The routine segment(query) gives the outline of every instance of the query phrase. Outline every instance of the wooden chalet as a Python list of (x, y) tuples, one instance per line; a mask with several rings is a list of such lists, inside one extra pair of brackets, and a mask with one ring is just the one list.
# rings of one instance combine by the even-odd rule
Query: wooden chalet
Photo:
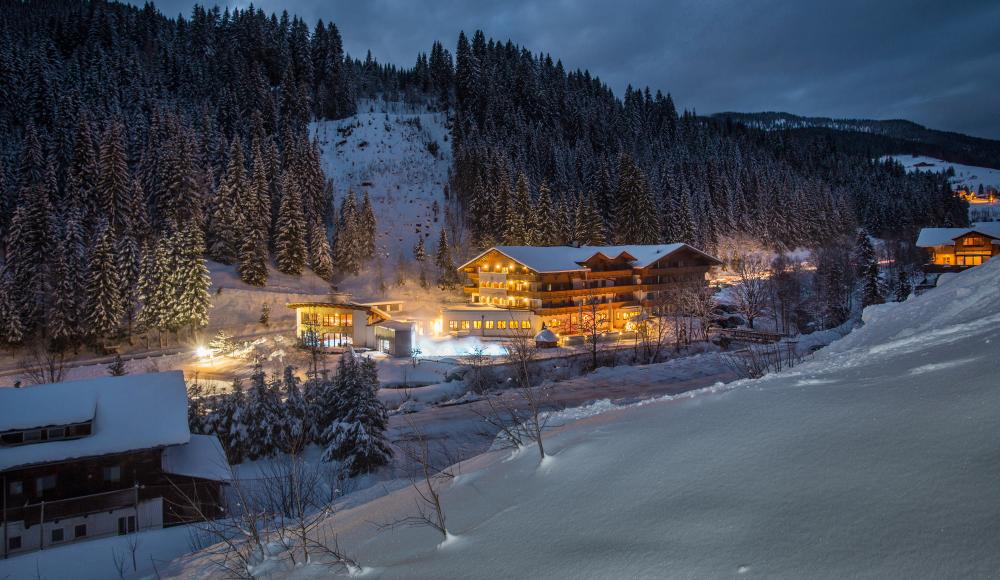
[(181, 371), (93, 379), (19, 388), (0, 388), (0, 519), (3, 557), (91, 538), (131, 533), (221, 515), (222, 485), (231, 478), (228, 463), (219, 441), (213, 436), (192, 435), (188, 428), (186, 385)]
[(928, 272), (947, 272), (960, 271), (970, 267), (980, 265), (1000, 252), (1000, 222), (983, 222), (967, 228), (922, 228), (915, 245), (928, 251), (928, 261), (924, 269)]

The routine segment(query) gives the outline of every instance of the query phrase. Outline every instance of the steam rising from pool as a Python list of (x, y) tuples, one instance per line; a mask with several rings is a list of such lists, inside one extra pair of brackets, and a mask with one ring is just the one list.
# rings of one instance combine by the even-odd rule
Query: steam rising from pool
[(481, 348), (486, 356), (505, 356), (508, 352), (500, 342), (484, 341), (477, 337), (467, 337), (459, 338), (418, 336), (416, 340), (416, 346), (421, 352), (420, 357), (446, 357), (465, 356), (473, 353), (477, 348)]

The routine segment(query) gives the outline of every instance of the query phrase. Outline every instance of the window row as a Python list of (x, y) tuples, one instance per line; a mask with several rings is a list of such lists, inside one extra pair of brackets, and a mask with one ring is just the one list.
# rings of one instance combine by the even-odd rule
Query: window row
[(73, 439), (90, 435), (92, 428), (91, 421), (82, 423), (55, 427), (10, 431), (0, 434), (0, 446), (13, 446), (57, 440)]
[(515, 329), (519, 328), (524, 329), (531, 329), (531, 324), (529, 320), (515, 321), (511, 321), (503, 320), (496, 321), (490, 320), (451, 320), (447, 323), (451, 331), (476, 329), (477, 330), (484, 328), (488, 330), (495, 329), (509, 329)]
[(323, 314), (322, 316), (318, 313), (301, 313), (301, 324), (306, 325), (339, 326), (353, 326), (353, 315), (350, 313), (341, 313)]

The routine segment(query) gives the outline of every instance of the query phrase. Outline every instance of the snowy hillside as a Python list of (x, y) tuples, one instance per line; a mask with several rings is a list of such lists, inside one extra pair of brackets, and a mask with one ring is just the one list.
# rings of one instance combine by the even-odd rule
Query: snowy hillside
[[(327, 522), (345, 547), (378, 578), (664, 578), (988, 577), (1000, 569), (997, 523), (1000, 519), (1000, 442), (996, 435), (1000, 422), (1000, 259), (962, 273), (925, 295), (866, 311), (867, 324), (789, 372), (618, 409), (581, 419), (551, 433), (545, 447), (554, 456), (540, 466), (536, 452), (496, 451), (465, 462), (443, 497), (449, 531), (456, 536), (444, 544), (432, 529), (406, 527), (376, 535), (372, 526), (414, 514), (414, 492), (405, 489), (335, 516)], [(174, 572), (207, 571), (204, 560)], [(310, 577), (321, 570), (298, 569), (290, 577)], [(268, 571), (279, 576), (280, 563)]]
[[(394, 103), (378, 101), (359, 102), (359, 114), (342, 120), (313, 123), (312, 130), (322, 146), (324, 169), (335, 185), (335, 201), (338, 207), (345, 193), (352, 188), (359, 198), (368, 192), (375, 210), (378, 229), (377, 245), (388, 252), (390, 263), (395, 260), (400, 250), (410, 257), (418, 236), (424, 236), (429, 252), (433, 249), (444, 214), (444, 192), (451, 163), (451, 151), (445, 114), (417, 110)], [(431, 208), (436, 200), (440, 206), (436, 217)]]
[(955, 175), (950, 181), (956, 189), (961, 188), (974, 191), (978, 190), (980, 185), (1000, 189), (1000, 169), (996, 169), (958, 164), (945, 161), (931, 157), (906, 155), (890, 156), (905, 167), (907, 171), (922, 171), (941, 172), (945, 171), (950, 167), (954, 169)]

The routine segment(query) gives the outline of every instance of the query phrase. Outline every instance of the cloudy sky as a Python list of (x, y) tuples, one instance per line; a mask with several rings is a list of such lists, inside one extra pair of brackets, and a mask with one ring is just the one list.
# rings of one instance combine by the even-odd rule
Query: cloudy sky
[[(588, 68), (620, 93), (628, 84), (671, 92), (679, 106), (700, 112), (777, 110), (806, 115), (859, 118), (906, 118), (931, 127), (1000, 139), (1000, 3), (996, 0), (650, 0), (284, 0), (257, 0), (254, 4), (268, 12), (286, 9), (312, 22), (319, 18), (337, 23), (349, 53), (362, 58), (369, 48), (378, 59), (410, 67), (418, 51), (426, 51), (437, 38), (453, 51), (459, 30), (483, 29), (487, 36), (512, 41), (536, 52), (549, 52), (569, 69)], [(156, 4), (167, 14), (189, 13), (193, 1), (163, 0)], [(243, 7), (247, 2), (228, 2)]]

